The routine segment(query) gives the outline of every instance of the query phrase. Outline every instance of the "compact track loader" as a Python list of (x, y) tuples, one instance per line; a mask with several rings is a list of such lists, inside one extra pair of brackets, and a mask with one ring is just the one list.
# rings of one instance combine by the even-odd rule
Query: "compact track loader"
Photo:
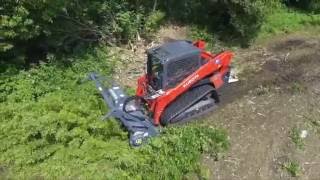
[(218, 90), (225, 84), (235, 80), (230, 75), (231, 70), (230, 65), (233, 54), (227, 51), (217, 54), (212, 54), (204, 50), (206, 42), (198, 41), (193, 43), (188, 41), (173, 41), (151, 49), (147, 50), (146, 74), (139, 77), (135, 96), (128, 97), (120, 86), (114, 83), (110, 83), (109, 87), (105, 87), (99, 75), (95, 73), (89, 74), (89, 79), (95, 81), (97, 89), (99, 90), (110, 110), (106, 117), (111, 116), (119, 120), (125, 129), (129, 131), (130, 139), (131, 146), (139, 146), (150, 137), (155, 136), (159, 133), (158, 127), (174, 123), (183, 122), (213, 110), (219, 102)]

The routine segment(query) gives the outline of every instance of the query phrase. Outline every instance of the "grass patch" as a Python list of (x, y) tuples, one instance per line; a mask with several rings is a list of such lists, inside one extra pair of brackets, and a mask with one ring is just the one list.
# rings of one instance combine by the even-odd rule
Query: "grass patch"
[(192, 39), (193, 41), (198, 40), (204, 40), (206, 43), (206, 49), (211, 52), (216, 53), (223, 51), (227, 50), (225, 49), (231, 50), (235, 50), (240, 46), (239, 41), (239, 39), (232, 39), (229, 41), (223, 41), (221, 35), (218, 34), (211, 31), (206, 27), (196, 26), (197, 25), (193, 25), (189, 27), (188, 36), (188, 38)]
[(282, 166), (282, 168), (286, 170), (292, 177), (297, 177), (299, 176), (301, 172), (301, 168), (298, 162), (294, 161), (289, 161), (285, 163)]
[(310, 119), (311, 124), (316, 130), (319, 135), (320, 133), (320, 119), (319, 119), (313, 118), (315, 119)]
[[(275, 9), (270, 11), (264, 20), (259, 31), (258, 32), (256, 38), (252, 40), (253, 44), (257, 44), (262, 43), (266, 41), (275, 36), (279, 36), (287, 34), (297, 33), (298, 32), (302, 34), (318, 35), (320, 31), (320, 14), (313, 14), (300, 11), (281, 6), (280, 7), (274, 6)], [(237, 47), (241, 47), (241, 44), (246, 44), (246, 42), (242, 42), (241, 38), (233, 37), (229, 36), (225, 37), (219, 33), (215, 33), (210, 30), (206, 27), (200, 27), (195, 25), (191, 25), (189, 33), (189, 37), (194, 40), (199, 39), (205, 40), (208, 44), (208, 50), (220, 51), (227, 47), (233, 49)], [(227, 40), (220, 40), (222, 39), (229, 39)]]
[[(307, 121), (313, 130), (314, 129), (320, 136), (320, 112), (314, 111), (316, 112), (311, 112), (307, 115), (304, 116), (304, 117)], [(317, 110), (317, 106), (313, 108), (315, 109), (316, 110)]]
[(278, 9), (268, 15), (268, 16), (262, 26), (258, 36), (257, 41), (263, 41), (275, 35), (278, 35), (287, 34), (299, 31), (304, 31), (307, 29), (311, 29), (315, 30), (316, 26), (320, 26), (320, 15), (318, 14), (309, 14), (294, 10), (292, 10), (285, 8), (278, 8)]
[[(61, 67), (57, 65), (45, 65), (26, 71), (22, 71), (9, 76), (7, 72), (1, 74), (0, 85), (0, 167), (5, 167), (5, 173), (0, 173), (0, 179), (2, 175), (14, 179), (135, 179), (180, 179), (186, 174), (190, 173), (203, 174), (199, 162), (202, 153), (208, 153), (214, 157), (227, 150), (229, 145), (225, 131), (215, 128), (198, 125), (193, 125), (166, 129), (160, 137), (152, 139), (149, 145), (137, 149), (131, 148), (128, 144), (128, 133), (123, 131), (117, 120), (101, 121), (101, 117), (107, 110), (93, 83), (79, 83), (89, 72), (96, 71), (101, 72), (107, 75), (112, 73), (113, 61), (109, 56), (107, 51), (98, 50), (75, 57), (78, 61), (69, 67)], [(132, 93), (131, 89), (127, 90)]]
[(300, 131), (301, 133), (300, 129), (299, 129), (296, 127), (292, 129), (290, 133), (290, 137), (292, 141), (296, 146), (296, 147), (300, 149), (304, 149), (304, 145), (305, 146), (303, 138), (300, 135)]
[(205, 47), (209, 50), (215, 50), (219, 47), (217, 38), (215, 38), (213, 34), (209, 32), (210, 31), (206, 28), (202, 28), (194, 25), (192, 26), (191, 26), (189, 30), (188, 37), (195, 41), (196, 40), (203, 40), (207, 43), (207, 47)]
[(306, 92), (307, 88), (308, 87), (305, 87), (302, 83), (298, 82), (294, 82), (288, 86), (290, 87), (288, 88), (291, 93), (296, 94), (300, 94)]

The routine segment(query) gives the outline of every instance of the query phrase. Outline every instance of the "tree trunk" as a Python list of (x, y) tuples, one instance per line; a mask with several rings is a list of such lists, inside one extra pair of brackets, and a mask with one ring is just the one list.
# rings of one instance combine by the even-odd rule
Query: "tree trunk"
[(153, 9), (153, 11), (155, 11), (157, 7), (157, 0), (154, 0)]

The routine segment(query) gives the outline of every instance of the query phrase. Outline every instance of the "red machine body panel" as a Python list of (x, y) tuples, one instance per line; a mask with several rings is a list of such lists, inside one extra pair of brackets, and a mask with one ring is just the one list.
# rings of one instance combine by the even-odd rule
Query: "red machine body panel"
[[(230, 66), (231, 60), (233, 56), (233, 53), (228, 51), (215, 55), (212, 54), (204, 50), (205, 46), (205, 42), (201, 41), (198, 41), (193, 44), (201, 50), (201, 58), (208, 62), (203, 65), (197, 70), (186, 78), (180, 83), (175, 87), (163, 92), (161, 95), (153, 99), (147, 101), (149, 108), (150, 112), (152, 112), (153, 116), (153, 125), (159, 125), (161, 116), (167, 106), (175, 100), (179, 96), (187, 91), (194, 85), (203, 79), (209, 77), (211, 84), (217, 89), (221, 87), (224, 83), (224, 77), (230, 70)], [(148, 96), (148, 80), (147, 75), (142, 75), (138, 80), (138, 86), (136, 91), (136, 95), (140, 97)]]

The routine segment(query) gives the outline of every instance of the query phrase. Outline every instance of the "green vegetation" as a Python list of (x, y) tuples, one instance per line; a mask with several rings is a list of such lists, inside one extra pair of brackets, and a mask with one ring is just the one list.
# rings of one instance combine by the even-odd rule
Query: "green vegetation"
[(308, 87), (305, 87), (302, 83), (298, 82), (295, 82), (291, 84), (289, 88), (290, 92), (298, 94), (301, 93), (306, 92), (307, 88)]
[(299, 163), (295, 161), (289, 161), (283, 164), (283, 168), (293, 177), (298, 177), (300, 175), (301, 171), (301, 169)]
[[(259, 21), (255, 26), (258, 26), (254, 32), (243, 30), (246, 34), (247, 33), (251, 35), (239, 35), (239, 33), (231, 31), (230, 27), (226, 26), (221, 26), (221, 30), (217, 27), (214, 28), (209, 24), (204, 25), (200, 23), (192, 25), (191, 30), (190, 36), (194, 39), (203, 39), (209, 43), (209, 49), (218, 50), (222, 50), (225, 46), (231, 48), (241, 46), (246, 46), (249, 44), (263, 42), (269, 39), (274, 36), (279, 36), (296, 32), (299, 32), (313, 34), (318, 34), (320, 30), (320, 13), (313, 13), (313, 11), (299, 11), (293, 8), (289, 8), (283, 4), (281, 4), (277, 1), (269, 1), (259, 10), (263, 11), (263, 15)], [(242, 28), (237, 28), (238, 31)], [(215, 25), (217, 23), (212, 23)]]
[[(196, 125), (165, 129), (162, 136), (153, 140), (150, 144), (138, 149), (131, 148), (128, 144), (128, 135), (115, 120), (101, 121), (101, 117), (106, 111), (104, 104), (92, 83), (79, 83), (85, 78), (86, 74), (92, 71), (99, 71), (108, 74), (112, 72), (112, 59), (105, 50), (99, 48), (75, 57), (70, 57), (67, 61), (78, 60), (68, 67), (61, 67), (61, 64), (45, 64), (27, 71), (19, 72), (12, 70), (2, 74), (0, 82), (0, 124), (1, 128), (0, 137), (0, 167), (5, 167), (5, 171), (0, 173), (0, 177), (15, 178), (33, 178), (37, 177), (50, 178), (81, 178), (104, 179), (134, 178), (139, 179), (143, 177), (150, 179), (158, 178), (163, 179), (179, 179), (189, 172), (201, 173), (201, 168), (198, 163), (201, 153), (206, 153), (216, 156), (228, 148), (226, 133), (218, 129)], [(161, 174), (158, 173), (161, 168)]]
[[(77, 1), (71, 0), (40, 1), (35, 0), (3, 0), (0, 5), (0, 174), (0, 179), (6, 178), (21, 179), (29, 178), (34, 179), (40, 178), (51, 179), (67, 178), (98, 179), (181, 179), (187, 174), (195, 173), (199, 176), (206, 176), (199, 162), (202, 153), (206, 153), (216, 157), (229, 147), (226, 132), (216, 128), (193, 125), (165, 129), (161, 137), (155, 138), (146, 146), (136, 149), (130, 148), (128, 144), (128, 135), (115, 120), (101, 121), (101, 116), (108, 111), (92, 83), (80, 83), (89, 72), (96, 71), (108, 76), (112, 75), (117, 58), (108, 54), (108, 46), (117, 46), (133, 42), (140, 37), (150, 40), (163, 23), (181, 23), (191, 27), (191, 38), (208, 40), (211, 49), (221, 49), (226, 46), (230, 47), (248, 45), (255, 40), (264, 39), (274, 35), (288, 33), (301, 30), (306, 27), (314, 27), (320, 24), (319, 1), (245, 0), (214, 1), (210, 0), (176, 0), (172, 1), (122, 0), (118, 1), (90, 0)], [(304, 146), (297, 129), (293, 129), (290, 137), (299, 148)], [(293, 162), (284, 166), (291, 174), (297, 175), (300, 167)], [(256, 91), (259, 96), (268, 90), (260, 86)], [(131, 95), (134, 90), (129, 87), (128, 91)], [(300, 87), (292, 87), (300, 92)]]
[[(112, 45), (134, 41), (139, 34), (145, 37), (152, 37), (152, 32), (158, 29), (163, 21), (176, 21), (197, 26), (209, 32), (225, 42), (232, 43), (236, 42), (242, 45), (248, 44), (258, 36), (264, 37), (271, 34), (294, 31), (304, 26), (319, 24), (319, 16), (315, 13), (319, 12), (319, 1), (289, 0), (285, 1), (277, 0), (268, 1), (264, 0), (250, 0), (212, 1), (208, 0), (202, 1), (197, 0), (169, 1), (161, 1), (121, 0), (121, 2), (96, 0), (92, 1), (59, 0), (53, 1), (22, 0), (18, 1), (4, 0), (0, 8), (1, 21), (0, 38), (0, 53), (1, 61), (9, 61), (13, 63), (30, 63), (44, 61), (48, 52), (55, 53), (60, 52), (69, 53), (87, 46), (99, 43)], [(286, 6), (296, 8), (289, 10)], [(294, 9), (302, 9), (305, 11), (298, 11)]]
[(278, 8), (266, 18), (266, 20), (263, 24), (261, 28), (258, 39), (265, 39), (275, 35), (281, 35), (304, 30), (307, 28), (311, 29), (312, 28), (317, 28), (314, 26), (319, 26), (320, 24), (320, 15), (318, 14), (313, 14), (305, 13), (285, 8)]
[(304, 147), (305, 145), (303, 140), (300, 135), (301, 131), (301, 130), (296, 127), (292, 129), (290, 133), (290, 137), (292, 141), (296, 146), (297, 147), (300, 149), (304, 149)]
[(0, 27), (0, 37), (1, 41), (0, 43), (1, 61), (8, 60), (12, 63), (19, 64), (38, 62), (40, 60), (44, 61), (48, 52), (55, 53), (69, 53), (91, 45), (100, 43), (103, 44), (114, 45), (120, 43), (126, 43), (136, 37), (138, 33), (147, 34), (151, 32), (158, 27), (165, 15), (159, 11), (152, 11), (148, 1), (142, 4), (138, 1), (134, 2), (127, 0), (116, 1), (92, 0), (79, 1), (73, 0), (40, 1), (36, 0), (24, 0), (18, 1), (4, 0), (0, 6)]
[(319, 135), (320, 135), (320, 120), (319, 115), (318, 117), (314, 117), (314, 119), (310, 119), (310, 121), (313, 127), (315, 128)]
[(284, 1), (288, 6), (297, 8), (298, 9), (311, 12), (315, 13), (319, 13), (320, 11), (320, 4), (319, 0), (286, 0)]
[[(315, 111), (310, 113), (309, 113), (304, 116), (304, 117), (307, 121), (311, 128), (312, 129), (317, 133), (320, 135), (320, 113), (319, 111)], [(313, 108), (316, 109), (318, 108)]]
[[(248, 0), (212, 1), (210, 0), (156, 1), (134, 0), (136, 1), (122, 0), (120, 2), (97, 0), (89, 1), (61, 0), (49, 1), (27, 0), (15, 1), (5, 0), (1, 3), (0, 10), (1, 24), (0, 35), (0, 50), (1, 64), (8, 63), (27, 65), (41, 61), (45, 61), (49, 52), (55, 54), (76, 52), (87, 46), (100, 44), (115, 45), (131, 41), (135, 41), (140, 36), (152, 38), (152, 33), (159, 28), (162, 22), (178, 22), (190, 25), (194, 25), (213, 33), (221, 40), (232, 45), (235, 42), (241, 45), (247, 45), (259, 35), (261, 27), (263, 32), (270, 32), (277, 31), (277, 27), (280, 25), (279, 29), (291, 30), (290, 24), (293, 22), (293, 29), (297, 23), (303, 22), (313, 24), (319, 22), (317, 14), (310, 17), (305, 12), (288, 11), (284, 4), (279, 0)], [(289, 1), (286, 5), (298, 7), (302, 5)], [(318, 7), (316, 1), (314, 1), (312, 7)]]
[(308, 29), (308, 32), (317, 31), (314, 33), (318, 33), (320, 22), (320, 15), (316, 13), (299, 11), (292, 9), (286, 7), (280, 4), (272, 3), (272, 8), (266, 10), (265, 14), (262, 19), (258, 28), (254, 34), (250, 34), (255, 37), (246, 39), (244, 38), (239, 38), (239, 35), (235, 35), (238, 33), (231, 32), (231, 34), (228, 34), (228, 28), (223, 26), (223, 30), (212, 30), (211, 26), (192, 25), (190, 36), (195, 39), (199, 38), (211, 43), (209, 48), (212, 49), (220, 46), (224, 47), (226, 46), (231, 48), (235, 46), (244, 45), (257, 41), (260, 42), (270, 38), (273, 36), (289, 34), (294, 32), (305, 31)]

